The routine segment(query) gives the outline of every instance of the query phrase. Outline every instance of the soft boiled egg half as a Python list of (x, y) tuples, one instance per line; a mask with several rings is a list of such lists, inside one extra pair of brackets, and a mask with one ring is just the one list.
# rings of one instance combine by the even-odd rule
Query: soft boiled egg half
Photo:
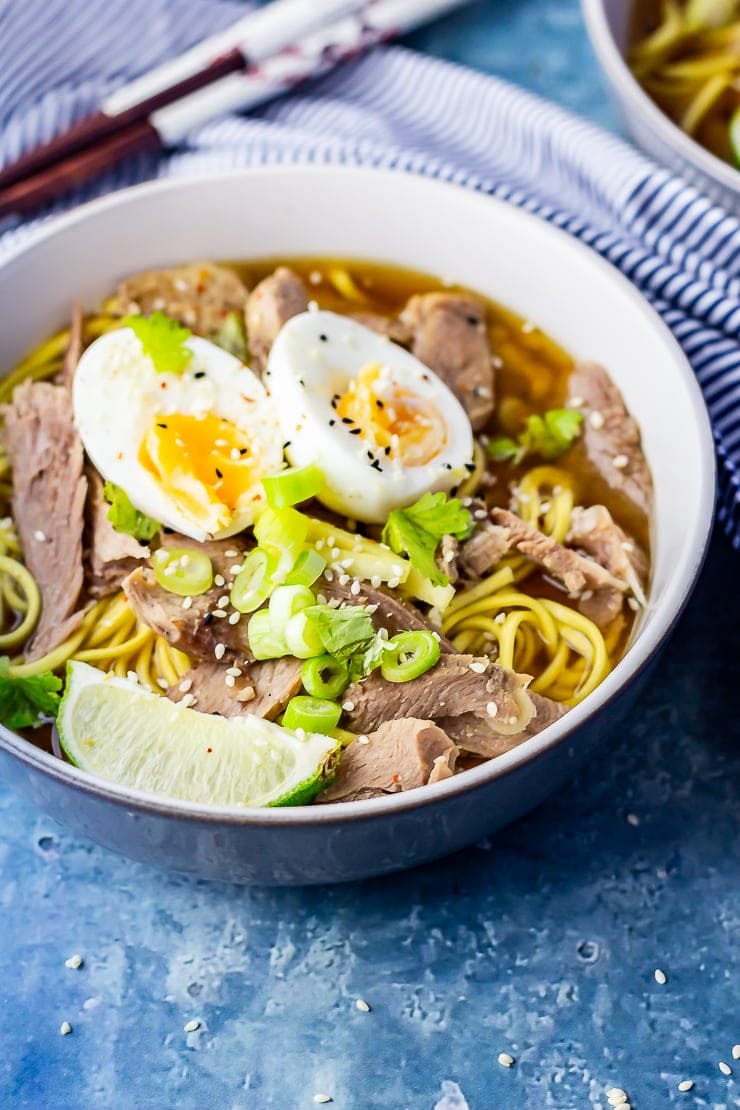
[(172, 529), (197, 540), (229, 536), (251, 524), (266, 502), (261, 478), (280, 470), (283, 464), (282, 440), (272, 404), (258, 378), (235, 357), (203, 338), (192, 336), (185, 341), (192, 354), (183, 373), (158, 372), (132, 329), (124, 327), (101, 336), (84, 353), (75, 372), (73, 391), (74, 416), (85, 450), (102, 477), (122, 488), (137, 509)]
[(403, 348), (352, 319), (323, 310), (299, 314), (284, 325), (272, 346), (265, 381), (275, 401), (286, 452), (293, 465), (317, 464), (327, 483), (319, 497), (332, 509), (362, 522), (384, 522), (391, 510), (411, 504), (426, 491), (450, 491), (468, 476), (473, 456), (473, 436), (469, 419), (456, 397), (436, 374)]

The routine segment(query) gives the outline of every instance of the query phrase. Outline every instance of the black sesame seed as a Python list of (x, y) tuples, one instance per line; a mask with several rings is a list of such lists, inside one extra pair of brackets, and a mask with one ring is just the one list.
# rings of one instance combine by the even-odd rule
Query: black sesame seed
[(209, 612), (204, 615), (203, 620), (203, 625), (210, 625), (214, 619), (213, 614)]
[(175, 530), (167, 526), (163, 526), (162, 528), (162, 532), (166, 534), (173, 534)]
[(360, 435), (362, 430), (360, 429), (362, 428), (351, 428), (353, 429), (349, 429), (349, 434), (356, 435)]
[(328, 423), (330, 427), (332, 427), (336, 425), (336, 420), (332, 418), (333, 419), (330, 419)]
[(453, 469), (452, 464), (446, 462), (445, 467), (447, 470), (451, 470)]
[(167, 430), (167, 424), (159, 422), (157, 422), (157, 427)]
[(206, 376), (205, 372), (203, 371), (196, 371), (193, 376), (197, 379), (200, 379)]
[(350, 425), (355, 423), (354, 422), (351, 418), (347, 417), (343, 417), (345, 418), (342, 418), (342, 423), (346, 425)]
[(473, 473), (476, 469), (476, 465), (473, 463), (467, 463), (469, 464), (465, 464), (465, 468), (468, 472), (469, 473)]
[(221, 479), (223, 478), (223, 474), (219, 468), (215, 468), (215, 472), (218, 478)]
[(336, 410), (338, 402), (338, 398), (334, 396), (331, 400), (331, 407)]
[(470, 315), (466, 317), (466, 322), (472, 326), (477, 326), (480, 322), (478, 318), (474, 316)]
[(376, 399), (375, 403), (376, 405), (379, 409), (383, 409), (384, 407), (384, 403), (381, 399)]
[(319, 336), (319, 340), (322, 342), (326, 342), (328, 341), (328, 337), (325, 333), (320, 333)]
[(283, 450), (287, 450), (287, 449), (291, 444), (291, 442), (292, 441), (288, 440), (283, 443), (282, 448)]
[(377, 459), (372, 462), (371, 467), (382, 473), (382, 468), (380, 464)]
[(305, 387), (305, 382), (303, 378), (299, 378), (298, 380), (298, 384), (302, 387)]
[(248, 453), (248, 449), (246, 448), (240, 448), (239, 451), (240, 456), (242, 456)]
[(385, 450), (385, 455), (388, 456), (391, 454), (391, 446), (389, 445), (385, 447), (384, 452)]

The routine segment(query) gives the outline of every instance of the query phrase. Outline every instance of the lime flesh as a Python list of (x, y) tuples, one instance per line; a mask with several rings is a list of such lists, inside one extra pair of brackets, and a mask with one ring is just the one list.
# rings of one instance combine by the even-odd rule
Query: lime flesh
[(306, 804), (331, 781), (341, 750), (336, 739), (318, 734), (300, 735), (257, 717), (247, 715), (229, 719), (195, 711), (145, 690), (129, 680), (114, 677), (84, 663), (68, 663), (66, 687), (57, 722), (61, 745), (70, 760), (82, 769), (125, 786), (198, 803), (226, 806), (281, 806)]

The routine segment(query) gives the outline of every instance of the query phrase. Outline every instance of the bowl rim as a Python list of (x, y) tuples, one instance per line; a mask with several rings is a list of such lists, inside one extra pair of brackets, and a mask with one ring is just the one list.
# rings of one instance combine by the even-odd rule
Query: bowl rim
[(356, 187), (382, 177), (398, 184), (401, 176), (415, 188), (438, 194), (440, 206), (453, 199), (480, 207), (482, 214), (493, 205), (505, 211), (507, 221), (529, 228), (536, 224), (541, 239), (566, 245), (588, 265), (601, 269), (661, 335), (675, 357), (675, 371), (681, 375), (687, 389), (698, 441), (697, 463), (701, 477), (701, 497), (693, 531), (646, 629), (641, 630), (618, 665), (586, 699), (544, 730), (509, 751), (461, 774), (423, 788), (366, 800), (286, 808), (267, 808), (200, 804), (122, 786), (67, 763), (0, 724), (0, 747), (26, 766), (79, 791), (127, 809), (210, 824), (270, 827), (274, 826), (309, 827), (388, 817), (477, 791), (494, 780), (508, 776), (566, 740), (568, 736), (593, 718), (601, 716), (608, 706), (631, 685), (660, 650), (689, 599), (705, 557), (711, 534), (715, 500), (716, 464), (710, 421), (699, 384), (675, 336), (634, 285), (607, 260), (560, 228), (502, 199), (454, 184), (396, 170), (372, 167), (288, 163), (208, 172), (147, 182), (109, 194), (80, 206), (33, 231), (0, 262), (0, 270), (103, 212), (163, 194), (175, 194), (238, 179), (246, 184), (256, 176), (278, 177), (302, 175), (313, 178), (312, 188), (322, 176), (354, 178)]
[[(740, 195), (740, 171), (716, 156), (688, 135), (655, 104), (631, 72), (623, 54), (618, 47), (606, 16), (604, 0), (581, 0), (581, 9), (592, 46), (613, 87), (627, 99), (633, 109), (647, 118), (651, 124), (682, 157), (709, 178)], [(634, 0), (628, 0), (631, 6)]]

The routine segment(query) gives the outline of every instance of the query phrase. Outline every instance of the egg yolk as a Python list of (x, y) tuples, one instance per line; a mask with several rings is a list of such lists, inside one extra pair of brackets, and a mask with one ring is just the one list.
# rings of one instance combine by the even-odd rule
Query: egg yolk
[(158, 416), (142, 442), (139, 454), (140, 463), (154, 475), (164, 492), (189, 516), (209, 531), (228, 525), (245, 492), (255, 483), (254, 459), (245, 440), (244, 432), (232, 423), (212, 414), (200, 419), (192, 415), (172, 414)]
[(428, 400), (408, 390), (394, 389), (387, 373), (380, 364), (371, 364), (362, 368), (335, 405), (339, 419), (350, 422), (361, 429), (361, 438), (371, 441), (377, 449), (382, 450), (389, 456), (401, 460), (406, 467), (423, 466), (439, 454), (445, 446), (447, 429), (442, 415)]

